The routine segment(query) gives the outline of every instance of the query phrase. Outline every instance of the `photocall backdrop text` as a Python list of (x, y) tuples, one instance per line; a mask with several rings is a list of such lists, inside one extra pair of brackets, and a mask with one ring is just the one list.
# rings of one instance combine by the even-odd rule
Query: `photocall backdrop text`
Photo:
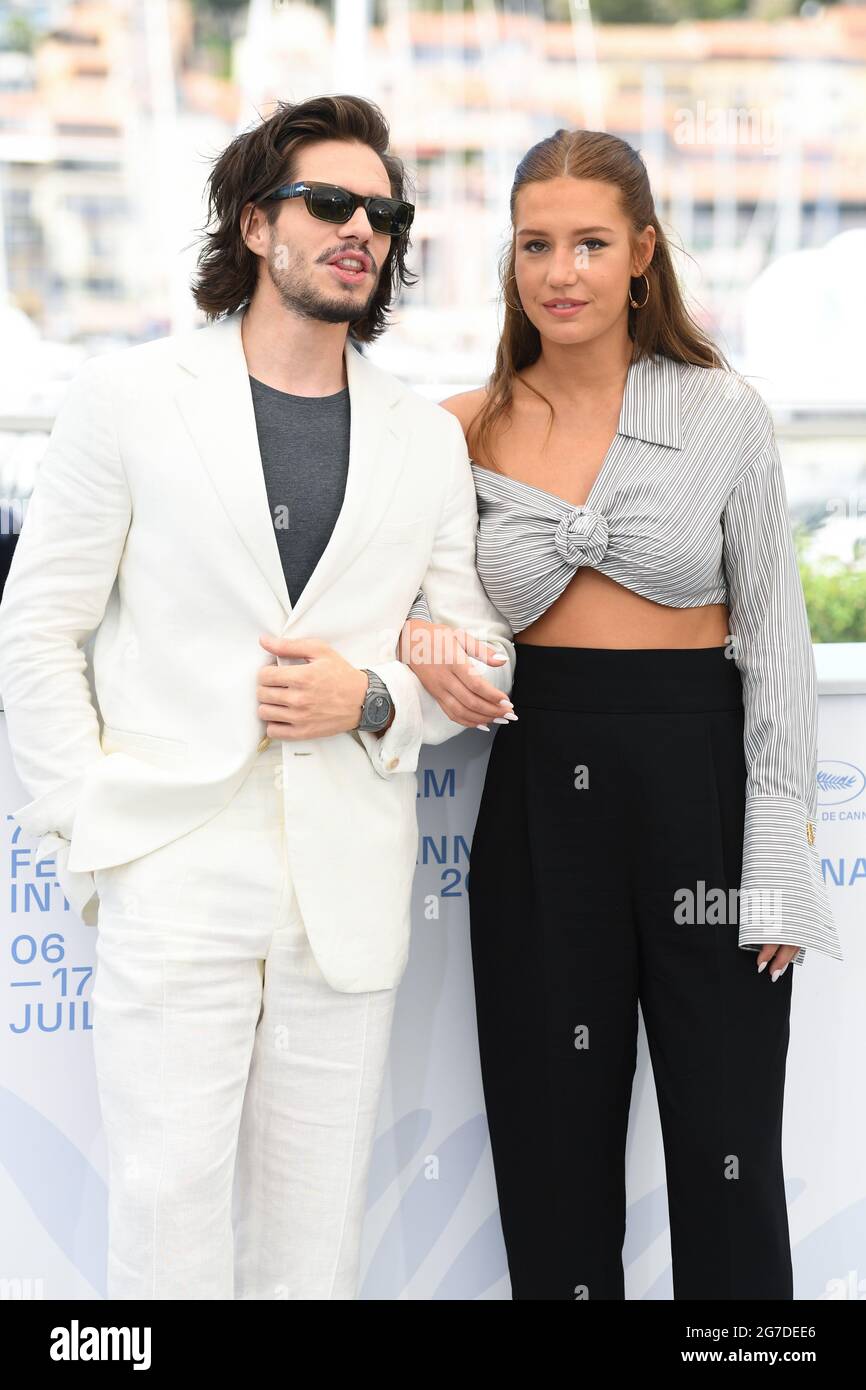
[[(510, 1298), (479, 1070), (469, 940), (467, 889), (472, 834), (492, 734), (472, 731), (423, 752), (418, 774), (419, 842), (410, 962), (401, 984), (371, 1172), (363, 1245), (361, 1299), (461, 1300)], [(28, 799), (12, 769), (3, 716), (0, 712), (0, 812), (2, 816), (2, 1069), (0, 1089), (0, 1298), (104, 1298), (107, 1227), (107, 1165), (91, 1051), (91, 1002), (97, 928), (84, 926), (68, 906), (49, 860), (33, 865), (33, 849), (9, 814)], [(819, 709), (819, 849), (846, 960), (839, 963), (810, 950), (794, 975), (783, 1145), (797, 1299), (866, 1299), (866, 1123), (862, 1020), (866, 965), (863, 926), (866, 892), (866, 690), (862, 693), (821, 695)], [(671, 1299), (672, 1291), (664, 1161), (653, 1080), (641, 1019), (627, 1150), (628, 1229), (623, 1253), (627, 1299)], [(623, 816), (629, 814), (629, 787), (622, 787)]]

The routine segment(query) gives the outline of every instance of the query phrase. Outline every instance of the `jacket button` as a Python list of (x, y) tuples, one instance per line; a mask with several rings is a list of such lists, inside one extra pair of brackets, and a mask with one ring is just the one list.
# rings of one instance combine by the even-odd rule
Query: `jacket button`
[(261, 752), (269, 745), (271, 741), (270, 737), (266, 735), (262, 738), (257, 746), (257, 752)]
[(386, 763), (386, 767), (390, 770), (396, 768), (399, 763), (399, 757), (393, 757)]

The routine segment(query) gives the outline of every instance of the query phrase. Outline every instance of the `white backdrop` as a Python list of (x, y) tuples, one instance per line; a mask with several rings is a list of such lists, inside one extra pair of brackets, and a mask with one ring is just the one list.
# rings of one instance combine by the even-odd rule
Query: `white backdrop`
[[(419, 847), (411, 957), (398, 999), (391, 1054), (371, 1172), (363, 1251), (362, 1299), (510, 1299), (477, 1056), (465, 881), (474, 824), (491, 735), (469, 730), (445, 745), (425, 749), (419, 772)], [(0, 714), (0, 813), (3, 819), (0, 924), (4, 930), (0, 984), (4, 1000), (0, 1088), (0, 1297), (104, 1298), (106, 1247), (106, 1157), (93, 1070), (89, 1010), (96, 933), (69, 910), (48, 860), (33, 868), (31, 848), (9, 813), (29, 799), (12, 771), (3, 718)], [(862, 1023), (866, 959), (862, 927), (866, 895), (866, 689), (829, 694), (846, 686), (822, 680), (819, 735), (820, 847), (845, 959), (842, 964), (810, 951), (795, 974), (785, 1107), (784, 1152), (797, 1298), (866, 1298), (866, 1093)], [(663, 1155), (653, 1081), (642, 1022), (628, 1142), (628, 1229), (624, 1252), (627, 1299), (671, 1299), (672, 1292)]]

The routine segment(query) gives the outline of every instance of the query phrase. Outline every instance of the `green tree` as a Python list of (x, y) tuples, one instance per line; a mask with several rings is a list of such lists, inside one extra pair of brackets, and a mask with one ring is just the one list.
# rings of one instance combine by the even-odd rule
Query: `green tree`
[(837, 558), (828, 558), (810, 565), (803, 557), (810, 533), (804, 528), (799, 528), (794, 536), (812, 638), (813, 642), (866, 642), (866, 569), (860, 560), (844, 561)]

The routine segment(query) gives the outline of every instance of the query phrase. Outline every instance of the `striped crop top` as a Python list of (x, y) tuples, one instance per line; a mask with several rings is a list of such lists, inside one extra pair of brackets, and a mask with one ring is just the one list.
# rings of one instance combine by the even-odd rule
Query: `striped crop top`
[[(744, 696), (744, 746), (747, 768), (745, 840), (740, 890), (739, 945), (756, 951), (767, 941), (801, 946), (795, 962), (801, 964), (806, 946), (843, 959), (814, 842), (817, 813), (817, 700), (814, 655), (791, 529), (781, 465), (770, 412), (759, 393), (737, 373), (649, 355), (629, 364), (617, 432), (583, 506), (575, 506), (548, 491), (471, 463), (478, 505), (477, 569), (489, 597), (517, 635), (555, 602), (579, 567), (591, 567), (645, 598), (677, 609), (720, 603), (728, 605), (732, 655), (741, 671)], [(433, 621), (422, 587), (408, 616)]]

